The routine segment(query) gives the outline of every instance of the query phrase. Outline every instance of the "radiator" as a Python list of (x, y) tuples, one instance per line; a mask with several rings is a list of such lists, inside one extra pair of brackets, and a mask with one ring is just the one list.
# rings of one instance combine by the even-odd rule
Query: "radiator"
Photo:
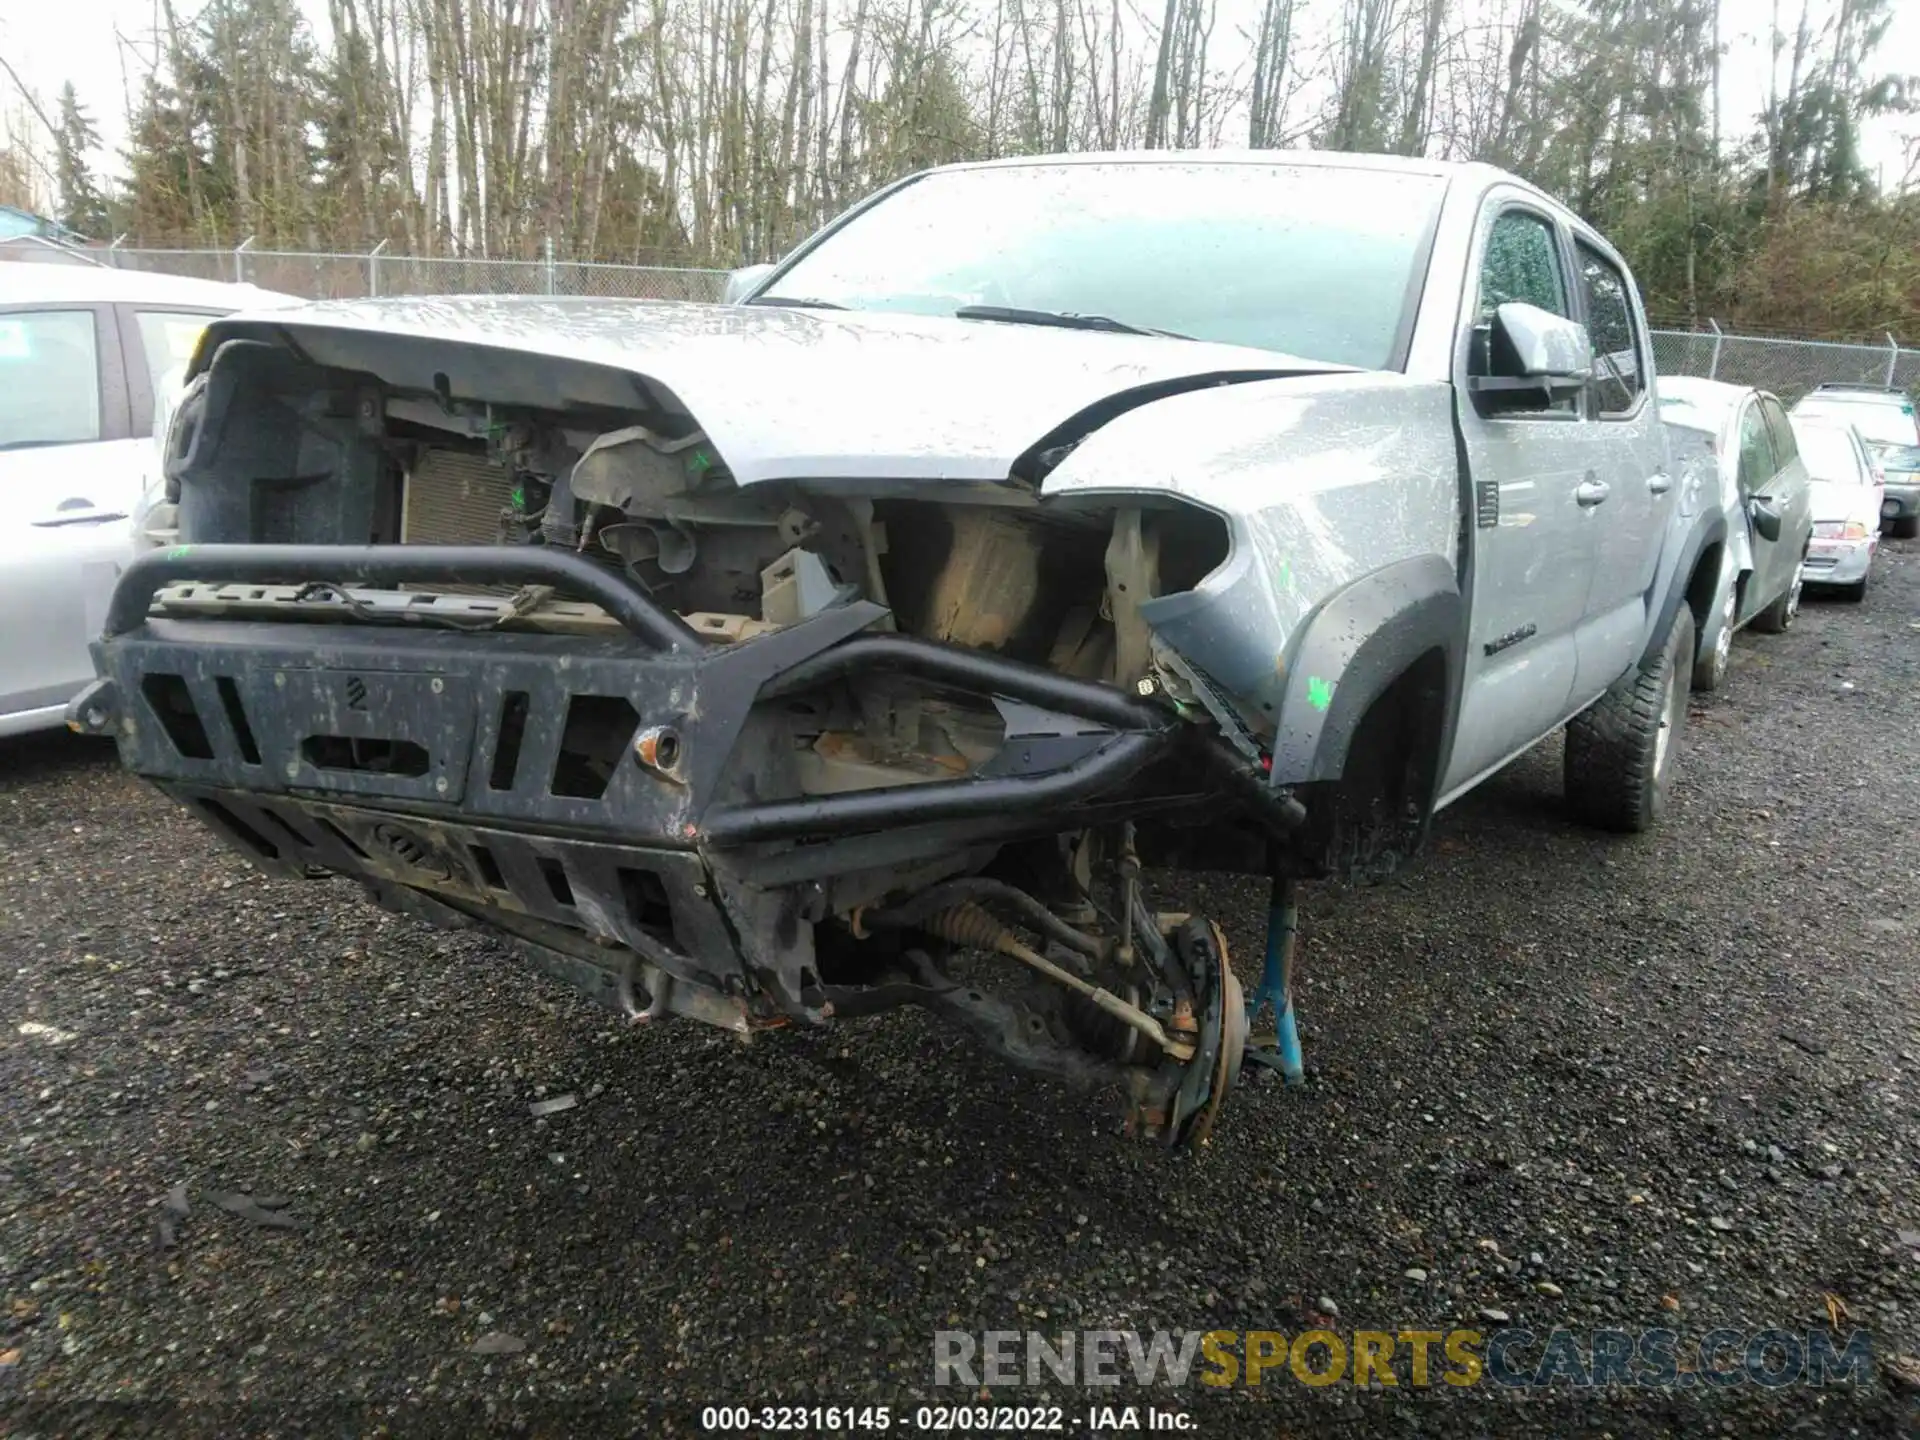
[(489, 463), (484, 456), (444, 450), (427, 450), (407, 476), (402, 515), (402, 543), (461, 544), (493, 544), (501, 540), (500, 514), (511, 506), (512, 476), (508, 470)]

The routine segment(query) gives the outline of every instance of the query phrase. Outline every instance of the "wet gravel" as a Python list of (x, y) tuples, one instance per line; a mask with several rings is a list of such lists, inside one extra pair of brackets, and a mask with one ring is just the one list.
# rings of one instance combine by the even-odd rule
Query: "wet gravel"
[[(268, 883), (93, 747), (62, 735), (0, 744), (0, 1433), (694, 1433), (704, 1404), (892, 1402), (898, 1414), (929, 1394), (934, 1329), (1233, 1329), (1372, 1328), (1527, 1327), (1827, 1328), (1830, 1296), (1873, 1338), (1875, 1378), (1855, 1386), (1592, 1392), (1309, 1389), (1284, 1378), (1252, 1394), (1159, 1396), (1212, 1433), (1892, 1434), (1915, 1416), (1895, 1358), (1920, 1351), (1920, 737), (1920, 544), (1886, 543), (1865, 605), (1811, 601), (1788, 636), (1741, 636), (1726, 690), (1692, 710), (1673, 811), (1657, 836), (1619, 842), (1574, 829), (1559, 816), (1558, 744), (1548, 744), (1444, 816), (1424, 862), (1385, 888), (1310, 894), (1301, 1007), (1312, 1086), (1242, 1091), (1205, 1154), (1181, 1160), (1113, 1135), (1101, 1105), (1013, 1075), (918, 1014), (740, 1044), (690, 1025), (634, 1035), (482, 939), (433, 933), (365, 905), (344, 882)], [(1257, 972), (1263, 896), (1250, 884), (1208, 876), (1159, 898), (1223, 916), (1246, 982)]]

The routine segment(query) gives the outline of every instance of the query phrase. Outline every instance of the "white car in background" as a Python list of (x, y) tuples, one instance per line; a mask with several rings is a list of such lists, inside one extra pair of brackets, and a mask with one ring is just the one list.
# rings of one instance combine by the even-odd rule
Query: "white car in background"
[(208, 320), (239, 310), (299, 303), (295, 298), (245, 286), (82, 264), (0, 263), (0, 587), (0, 737), (63, 725), (65, 703), (94, 676), (88, 643), (98, 634), (114, 581), (131, 554), (131, 515), (155, 473), (154, 420), (157, 394), (184, 369)]
[(1822, 383), (1797, 402), (1792, 411), (1793, 419), (1813, 418), (1850, 424), (1859, 431), (1873, 464), (1883, 477), (1881, 522), (1893, 539), (1911, 539), (1920, 536), (1920, 408), (1907, 392), (1889, 387), (1844, 383)]
[(1792, 424), (1810, 476), (1814, 527), (1804, 575), (1808, 585), (1835, 588), (1844, 598), (1857, 602), (1865, 597), (1879, 541), (1886, 490), (1885, 478), (1857, 427), (1844, 419), (1794, 414)]
[(1726, 538), (1713, 594), (1692, 597), (1708, 621), (1699, 627), (1692, 689), (1711, 692), (1722, 683), (1729, 663), (1733, 633), (1749, 625), (1764, 633), (1782, 633), (1798, 614), (1813, 521), (1808, 472), (1783, 405), (1769, 392), (1707, 379), (1659, 376), (1656, 381), (1660, 417), (1667, 431), (1672, 457), (1686, 487), (1701, 487), (1703, 505), (1719, 504), (1726, 519)]

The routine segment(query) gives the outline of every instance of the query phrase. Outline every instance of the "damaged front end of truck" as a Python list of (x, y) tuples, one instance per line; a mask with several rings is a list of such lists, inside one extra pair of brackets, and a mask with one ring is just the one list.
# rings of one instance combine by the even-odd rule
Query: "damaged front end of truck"
[[(906, 459), (883, 438), (838, 457), (799, 441), (777, 455), (759, 437), (819, 420), (766, 415), (719, 399), (728, 338), (794, 344), (820, 328), (812, 317), (662, 308), (688, 352), (724, 358), (674, 384), (644, 358), (616, 364), (589, 310), (547, 306), (558, 332), (535, 350), (502, 336), (540, 306), (468, 315), (469, 335), (428, 312), (399, 327), (377, 309), (216, 324), (165, 442), (168, 503), (179, 541), (143, 555), (122, 577), (96, 656), (100, 678), (70, 709), (74, 729), (115, 736), (124, 760), (272, 873), (351, 876), (381, 904), (439, 925), (483, 928), (636, 1022), (688, 1016), (743, 1035), (918, 1005), (966, 1028), (1011, 1063), (1085, 1087), (1114, 1089), (1130, 1130), (1175, 1144), (1203, 1139), (1241, 1067), (1248, 1016), (1219, 928), (1205, 917), (1153, 912), (1141, 895), (1143, 862), (1306, 873), (1347, 842), (1354, 797), (1302, 798), (1270, 775), (1278, 723), (1211, 682), (1205, 658), (1173, 649), (1150, 622), (1156, 602), (1202, 595), (1236, 546), (1229, 518), (1164, 490), (1042, 497), (1046, 474), (1111, 417), (1170, 394), (1291, 373), (1185, 361), (1186, 373), (1091, 375), (1004, 456), (963, 436)], [(1361, 807), (1384, 824), (1405, 826), (1405, 803), (1384, 789)]]

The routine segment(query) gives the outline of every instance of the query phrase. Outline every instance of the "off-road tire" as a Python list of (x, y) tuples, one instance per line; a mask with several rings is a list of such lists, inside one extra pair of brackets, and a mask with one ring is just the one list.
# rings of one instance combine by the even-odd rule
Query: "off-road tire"
[(1909, 539), (1920, 537), (1920, 516), (1904, 516), (1893, 519), (1890, 523), (1889, 530), (1892, 538)]
[(1621, 833), (1639, 833), (1652, 828), (1664, 810), (1673, 760), (1686, 718), (1695, 628), (1692, 612), (1683, 605), (1676, 610), (1664, 644), (1651, 663), (1636, 667), (1621, 678), (1594, 705), (1567, 723), (1563, 782), (1570, 809), (1584, 823)]
[(1797, 568), (1787, 588), (1751, 621), (1753, 629), (1762, 633), (1779, 634), (1787, 631), (1797, 616), (1804, 588), (1804, 561)]

